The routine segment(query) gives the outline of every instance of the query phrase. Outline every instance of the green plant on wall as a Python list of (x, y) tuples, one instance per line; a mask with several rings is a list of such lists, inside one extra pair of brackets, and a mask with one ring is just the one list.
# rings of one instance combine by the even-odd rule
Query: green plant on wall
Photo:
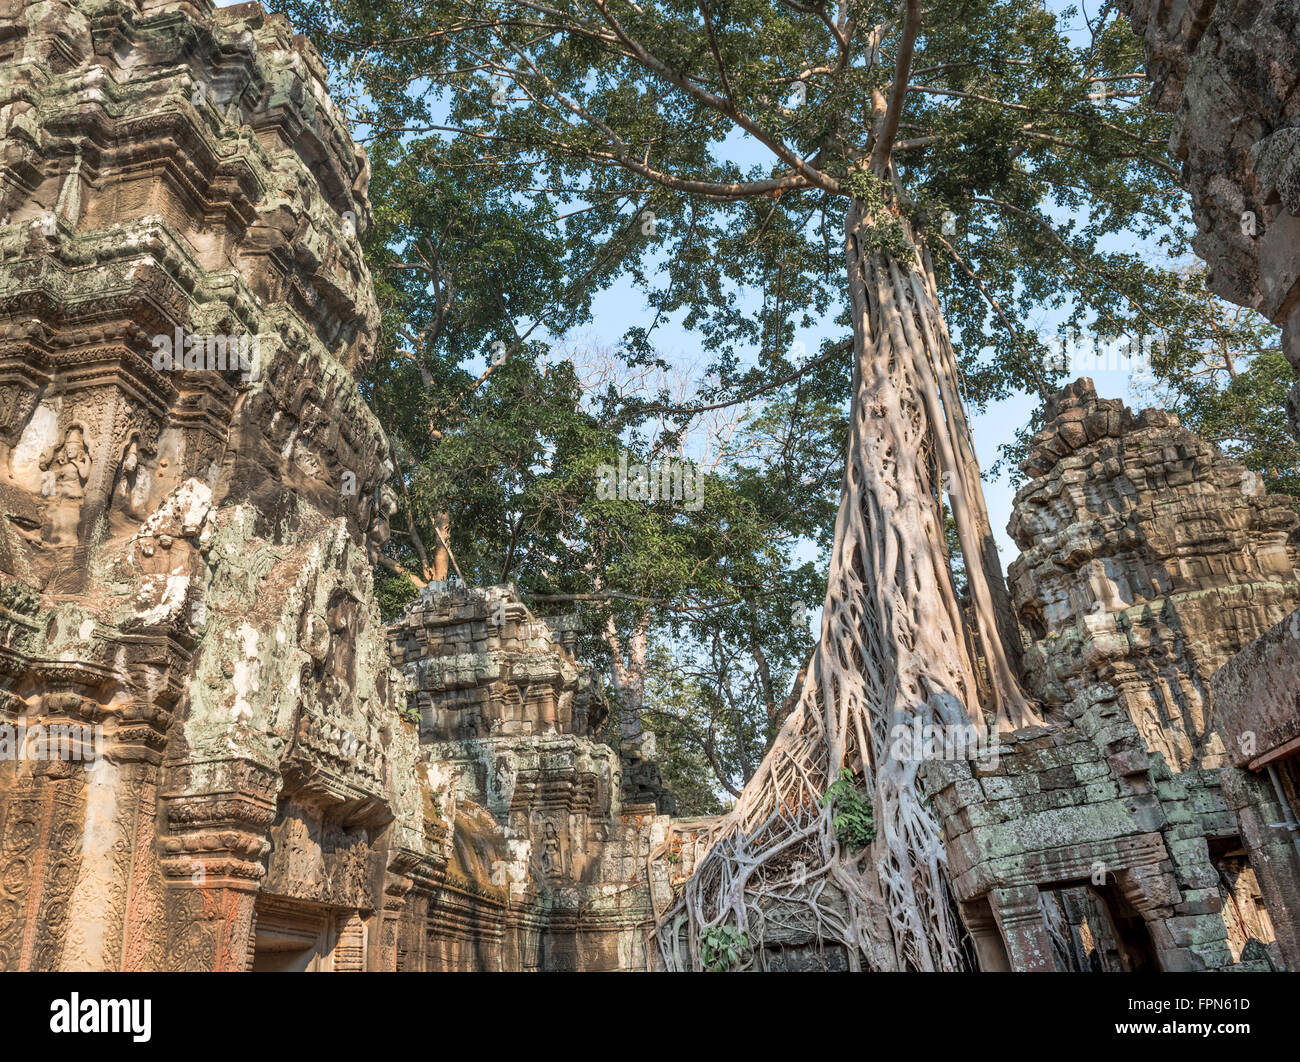
[(747, 934), (727, 924), (710, 927), (704, 931), (701, 941), (701, 955), (705, 969), (716, 972), (726, 972), (737, 965), (746, 951), (751, 947)]
[(876, 838), (876, 831), (873, 809), (868, 795), (858, 787), (856, 777), (850, 769), (843, 768), (838, 779), (828, 787), (822, 803), (833, 807), (833, 822), (836, 838), (842, 847), (855, 851), (866, 847)]

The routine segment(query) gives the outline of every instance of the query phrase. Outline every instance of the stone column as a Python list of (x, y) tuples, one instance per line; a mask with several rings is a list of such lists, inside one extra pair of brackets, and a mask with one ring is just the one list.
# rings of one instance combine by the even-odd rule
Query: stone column
[(164, 916), (167, 928), (165, 968), (170, 971), (242, 971), (247, 967), (254, 916), (254, 905), (264, 872), (261, 860), (270, 847), (268, 833), (275, 814), (278, 775), (273, 769), (246, 759), (181, 764), (171, 769), (163, 796), (168, 830), (160, 840), (160, 864), (166, 887)]
[(989, 900), (993, 916), (1001, 932), (1011, 969), (1018, 972), (1054, 972), (1058, 971), (1036, 885), (991, 890)]
[(339, 916), (337, 930), (338, 936), (333, 952), (332, 969), (336, 972), (363, 972), (366, 968), (366, 925), (359, 911), (351, 910)]
[(963, 921), (972, 940), (976, 953), (979, 968), (981, 972), (1007, 972), (1012, 969), (1006, 946), (1003, 942), (998, 923), (986, 897), (974, 901), (961, 903), (960, 908)]

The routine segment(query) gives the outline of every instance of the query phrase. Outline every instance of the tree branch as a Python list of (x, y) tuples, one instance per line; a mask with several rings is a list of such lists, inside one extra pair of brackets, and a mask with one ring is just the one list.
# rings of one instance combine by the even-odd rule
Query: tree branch
[(908, 89), (908, 82), (915, 42), (921, 23), (921, 0), (905, 0), (905, 10), (902, 37), (899, 43), (895, 76), (888, 104), (872, 154), (872, 167), (878, 176), (887, 177), (890, 159)]

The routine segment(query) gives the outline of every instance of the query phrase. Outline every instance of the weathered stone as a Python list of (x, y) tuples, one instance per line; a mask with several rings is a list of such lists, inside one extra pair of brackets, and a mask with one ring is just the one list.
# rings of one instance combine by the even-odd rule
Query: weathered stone
[[(430, 969), (642, 970), (653, 964), (640, 927), (653, 916), (650, 890), (670, 888), (645, 876), (650, 847), (665, 840), (667, 817), (626, 791), (620, 752), (593, 738), (608, 712), (598, 677), (576, 663), (560, 634), (532, 615), (511, 587), (471, 588), (436, 584), (424, 590), (403, 619), (389, 627), (390, 646), (422, 708), (420, 758), (442, 801), (441, 815), (453, 852), (475, 851), (478, 857), (447, 870), (456, 883), (456, 903), (449, 907), (437, 896), (429, 907), (427, 929), (432, 943)], [(484, 646), (477, 654), (454, 651), (468, 640)], [(466, 640), (465, 631), (478, 629), (484, 636)]]
[(925, 763), (925, 784), (941, 821), (954, 893), (984, 969), (1231, 969), (1252, 945), (1280, 965), (1290, 947), (1274, 937), (1272, 912), (1286, 922), (1293, 905), (1291, 877), (1276, 874), (1276, 848), (1267, 851), (1249, 837), (1259, 824), (1248, 797), (1235, 801), (1250, 820), (1238, 822), (1222, 790), (1224, 758), (1208, 690), (1214, 670), (1300, 600), (1290, 536), (1297, 520), (1283, 499), (1262, 497), (1236, 467), (1159, 410), (1138, 414), (1096, 397), (1090, 381), (1080, 380), (1054, 397), (1024, 467), (1035, 478), (1018, 494), (1010, 530), (1026, 551), (1010, 566), (1013, 600), (1027, 634), (1029, 679), (1054, 725), (1005, 735), (993, 764)]
[[(0, 574), (0, 724), (27, 723), (22, 758), (0, 758), (0, 969), (608, 970), (656, 967), (644, 929), (691, 874), (708, 823), (670, 822), (650, 735), (617, 750), (595, 738), (607, 710), (598, 680), (575, 659), (576, 626), (537, 620), (510, 588), (433, 585), (386, 631), (373, 598), (370, 567), (388, 532), (388, 445), (354, 378), (372, 356), (378, 313), (356, 237), (368, 225), (367, 164), (327, 94), (322, 62), (284, 21), (253, 4), (217, 11), (205, 0), (43, 0), (0, 8)], [(926, 790), (942, 823), (952, 888), (985, 968), (1249, 969), (1300, 965), (1300, 875), (1287, 823), (1295, 797), (1293, 629), (1266, 630), (1298, 605), (1292, 511), (1160, 410), (1132, 413), (1078, 382), (1055, 399), (1031, 451), (1011, 530), (1026, 552), (1011, 570), (1016, 607), (1030, 636), (1029, 675), (1050, 722), (1006, 737), (992, 760), (923, 763)], [(1288, 71), (1246, 57), (1235, 42), (1190, 56), (1189, 39), (1225, 41), (1222, 4), (1153, 22), (1156, 90), (1194, 116), (1218, 106), (1206, 91), (1226, 61), (1254, 94), (1239, 131), (1181, 129), (1210, 251), (1233, 181), (1196, 185), (1212, 157), (1248, 166), (1265, 227), (1257, 248), (1229, 240), (1215, 279), (1277, 317), (1290, 312), (1299, 181)], [(847, 969), (850, 956), (822, 948), (809, 905), (781, 896), (762, 912), (772, 928), (755, 964), (764, 969)], [(1250, 9), (1250, 41), (1285, 57), (1295, 30), (1269, 3)], [(1235, 744), (1249, 730), (1268, 746), (1247, 756)], [(1226, 769), (1217, 724), (1242, 767)]]
[[(1293, 366), (1300, 372), (1300, 109), (1296, 89), (1300, 74), (1300, 25), (1293, 0), (1120, 0), (1136, 32), (1145, 39), (1152, 103), (1175, 116), (1170, 146), (1192, 198), (1193, 217), (1198, 231), (1193, 246), (1208, 265), (1211, 289), (1233, 302), (1255, 309), (1283, 328), (1283, 347)], [(1300, 384), (1289, 401), (1293, 430), (1300, 433)]]
[(1244, 649), (1214, 675), (1212, 687), (1218, 709), (1217, 722), (1234, 763), (1240, 766), (1262, 766), (1300, 753), (1300, 610), (1281, 621)]
[[(1079, 718), (1095, 709), (1096, 690), (1103, 684), (1138, 730), (1146, 749), (1160, 752), (1175, 769), (1225, 763), (1222, 742), (1212, 727), (1211, 677), (1230, 657), (1300, 604), (1293, 539), (1297, 518), (1287, 499), (1262, 493), (1257, 478), (1156, 410), (1134, 415), (1117, 401), (1098, 398), (1089, 379), (1080, 379), (1063, 390), (1047, 404), (1047, 425), (1036, 439), (1024, 468), (1034, 476), (1018, 493), (1009, 531), (1024, 551), (1010, 566), (1009, 587), (1027, 637), (1024, 659), (1033, 683), (1057, 717)], [(1066, 460), (1055, 460), (1037, 441), (1080, 415), (1097, 423), (1099, 411), (1107, 412), (1107, 431)], [(1140, 745), (1113, 761), (1123, 772), (1145, 771), (1145, 758)], [(1116, 737), (1101, 728), (1092, 737), (1105, 745)]]
[(0, 502), (0, 667), (4, 720), (98, 728), (104, 751), (93, 771), (55, 759), (0, 762), (4, 867), (35, 867), (1, 903), (36, 915), (0, 919), (0, 969), (243, 969), (248, 965), (395, 968), (394, 938), (415, 939), (416, 910), (446, 858), (415, 772), (416, 732), (396, 714), (395, 681), (372, 592), (368, 545), (386, 535), (386, 440), (351, 375), (370, 358), (378, 312), (355, 234), (367, 225), (366, 162), (325, 93), (323, 64), (285, 22), (252, 4), (215, 13), (208, 4), (67, 1), (8, 6), (0, 15), (7, 60), (0, 96)]

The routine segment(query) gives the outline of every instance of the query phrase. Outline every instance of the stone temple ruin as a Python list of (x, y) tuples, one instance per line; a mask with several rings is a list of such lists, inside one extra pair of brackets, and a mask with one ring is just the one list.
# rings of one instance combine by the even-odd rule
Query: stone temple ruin
[[(252, 3), (218, 10), (204, 0), (0, 0), (0, 753), (0, 904), (0, 970), (641, 970), (658, 965), (650, 929), (697, 855), (648, 761), (632, 759), (594, 737), (608, 709), (599, 679), (575, 657), (572, 633), (534, 617), (511, 588), (432, 585), (394, 625), (381, 623), (370, 566), (389, 534), (388, 443), (355, 384), (370, 358), (379, 315), (356, 237), (368, 225), (367, 164), (326, 92), (323, 63), (287, 22)], [(1300, 588), (1294, 512), (1163, 412), (1132, 413), (1080, 380), (1054, 398), (1028, 463), (1011, 530), (1024, 551), (1010, 571), (1029, 682), (1048, 709), (1048, 725), (1009, 736), (995, 761), (928, 762), (923, 769), (944, 826), (953, 891), (983, 969), (1300, 969), (1300, 770)], [(1200, 167), (1202, 157), (1257, 160), (1253, 202), (1268, 226), (1295, 225), (1287, 142), (1263, 120), (1249, 134), (1274, 146), (1225, 155), (1189, 148), (1193, 195), (1227, 195)], [(1295, 273), (1261, 243), (1248, 301), (1292, 327)], [(1151, 53), (1172, 106), (1205, 106), (1194, 88), (1217, 11), (1190, 66), (1164, 36)], [(784, 967), (843, 964), (788, 939)], [(27, 755), (34, 743), (57, 740), (77, 755)]]
[(647, 884), (650, 849), (664, 839), (667, 820), (652, 803), (628, 803), (619, 752), (591, 736), (609, 710), (600, 685), (572, 656), (544, 622), (532, 617), (511, 588), (437, 588), (435, 584), (389, 632), (393, 660), (405, 675), (419, 717), (420, 771), (447, 844), (446, 867), (440, 890), (428, 909), (429, 966), (440, 969), (500, 969), (596, 970), (645, 969), (649, 961), (645, 931), (653, 916)]
[(1232, 656), (1300, 605), (1294, 512), (1282, 498), (1263, 495), (1254, 477), (1179, 426), (1174, 415), (1151, 409), (1135, 416), (1118, 402), (1099, 399), (1086, 378), (1063, 390), (1048, 406), (1048, 425), (1034, 437), (1010, 529), (1024, 553), (1010, 566), (1010, 590), (1027, 642), (1027, 674), (1053, 725), (1011, 734), (995, 763), (929, 761), (927, 786), (941, 812), (953, 886), (985, 969), (1218, 969), (1244, 961), (1262, 969), (1296, 962), (1276, 923), (1288, 919), (1285, 893), (1267, 872), (1294, 859), (1287, 833), (1257, 829), (1261, 815), (1276, 823), (1284, 813), (1266, 783), (1229, 767), (1210, 680)]

